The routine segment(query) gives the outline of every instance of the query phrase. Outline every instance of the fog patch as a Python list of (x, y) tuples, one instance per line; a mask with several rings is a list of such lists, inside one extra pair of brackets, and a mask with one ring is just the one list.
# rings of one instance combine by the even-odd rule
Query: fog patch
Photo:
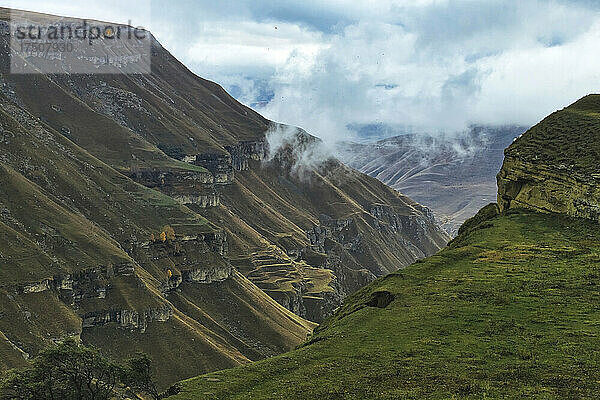
[(267, 156), (264, 161), (267, 162), (279, 162), (289, 169), (292, 174), (302, 179), (309, 179), (311, 172), (321, 169), (328, 162), (335, 158), (331, 146), (319, 139), (308, 134), (301, 129), (291, 126), (279, 124), (273, 124), (266, 133), (267, 151)]

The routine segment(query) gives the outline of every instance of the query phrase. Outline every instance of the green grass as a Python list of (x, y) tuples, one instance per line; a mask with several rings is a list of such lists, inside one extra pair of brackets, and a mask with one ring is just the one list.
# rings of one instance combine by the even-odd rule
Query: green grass
[[(0, 270), (0, 278), (3, 285), (32, 282), (52, 276), (51, 271), (66, 273), (96, 265), (100, 262), (127, 262), (131, 259), (119, 248), (117, 242), (95, 225), (81, 216), (67, 210), (56, 203), (37, 187), (15, 171), (0, 163), (0, 184), (2, 188), (0, 195), (0, 203), (12, 209), (11, 216), (22, 223), (20, 232), (0, 221), (0, 238), (4, 239), (0, 245), (2, 257), (6, 264)], [(53, 250), (54, 259), (47, 255)]]
[[(458, 238), (439, 254), (377, 281), (348, 298), (339, 312), (319, 327), (310, 341), (304, 346), (292, 352), (253, 364), (198, 377), (181, 383), (182, 392), (172, 399), (365, 399), (536, 398), (595, 398), (600, 386), (600, 352), (598, 345), (600, 329), (600, 231), (596, 223), (554, 215), (545, 215), (516, 210), (497, 217), (494, 206), (488, 206), (465, 226)], [(385, 309), (367, 306), (374, 293), (388, 291), (396, 298)]]
[(600, 156), (600, 108), (600, 95), (588, 95), (567, 107), (550, 115), (529, 130), (506, 150), (505, 155), (510, 156), (515, 156), (526, 160), (554, 166), (560, 165), (582, 174), (589, 174), (598, 173), (598, 160)]

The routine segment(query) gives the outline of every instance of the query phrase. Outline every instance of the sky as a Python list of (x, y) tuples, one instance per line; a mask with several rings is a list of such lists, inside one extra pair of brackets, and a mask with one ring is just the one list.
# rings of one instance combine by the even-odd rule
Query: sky
[(459, 132), (473, 124), (496, 125), (512, 124), (533, 125), (549, 113), (566, 106), (586, 94), (600, 91), (600, 1), (592, 0), (461, 0), (330, 0), (274, 1), (252, 0), (221, 0), (119, 1), (87, 2), (48, 0), (0, 0), (0, 5), (50, 13), (120, 22), (148, 27), (162, 44), (193, 71), (203, 77), (220, 83), (235, 97), (273, 120), (299, 126), (315, 135), (331, 141), (356, 138), (358, 127), (386, 127), (385, 132), (415, 131), (434, 132)]

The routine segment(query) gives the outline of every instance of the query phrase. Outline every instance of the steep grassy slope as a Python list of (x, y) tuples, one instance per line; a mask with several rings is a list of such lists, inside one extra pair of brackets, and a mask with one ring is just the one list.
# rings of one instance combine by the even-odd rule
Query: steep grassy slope
[[(435, 252), (445, 245), (449, 237), (437, 227), (428, 210), (370, 178), (354, 171), (333, 160), (321, 171), (308, 172), (315, 178), (307, 181), (291, 172), (288, 164), (269, 163), (265, 159), (270, 152), (265, 134), (274, 124), (234, 100), (219, 86), (195, 76), (166, 51), (157, 41), (152, 44), (152, 75), (109, 75), (41, 74), (24, 76), (8, 74), (8, 51), (0, 53), (4, 73), (0, 77), (0, 90), (12, 108), (10, 115), (24, 111), (37, 120), (37, 124), (61, 135), (113, 169), (147, 187), (157, 190), (214, 222), (232, 238), (234, 250), (229, 256), (246, 275), (285, 307), (304, 317), (320, 321), (339, 305), (343, 297), (379, 276), (398, 269)], [(53, 16), (30, 14), (31, 20), (52, 21)], [(123, 247), (130, 238), (124, 233), (117, 240)], [(0, 37), (4, 50), (8, 49), (8, 36)], [(102, 210), (92, 199), (87, 206), (91, 209)], [(269, 263), (253, 255), (268, 253)], [(0, 19), (8, 18), (8, 10), (1, 9)], [(101, 212), (92, 219), (95, 223), (105, 217)], [(175, 231), (183, 234), (184, 223)], [(42, 168), (37, 179), (44, 179)], [(112, 221), (126, 231), (120, 222)], [(86, 189), (74, 186), (73, 191)]]
[(600, 94), (590, 94), (561, 110), (554, 112), (529, 130), (506, 150), (506, 155), (518, 157), (541, 164), (558, 166), (563, 165), (573, 171), (583, 174), (592, 174), (598, 172), (598, 159), (600, 159), (600, 144), (597, 139), (600, 134)]
[(597, 345), (600, 332), (600, 235), (595, 222), (517, 210), (498, 216), (495, 205), (490, 205), (468, 222), (448, 248), (436, 255), (377, 281), (347, 299), (342, 309), (318, 328), (310, 341), (298, 350), (261, 362), (192, 379), (181, 383), (182, 392), (172, 399), (299, 399), (498, 398), (594, 398), (600, 383), (599, 351)]
[(199, 377), (180, 383), (181, 392), (173, 399), (191, 399), (201, 395), (208, 399), (301, 399), (324, 398), (365, 399), (430, 398), (596, 398), (600, 385), (598, 338), (600, 334), (600, 234), (598, 222), (596, 118), (599, 96), (588, 96), (573, 105), (550, 116), (525, 134), (506, 150), (506, 158), (498, 178), (498, 198), (501, 205), (490, 204), (462, 225), (456, 238), (440, 253), (376, 281), (348, 298), (342, 308), (317, 328), (309, 341), (295, 351), (251, 365)]
[[(51, 342), (73, 336), (119, 358), (141, 349), (154, 358), (160, 387), (191, 376), (253, 361), (289, 350), (302, 342), (315, 325), (302, 317), (321, 320), (341, 304), (341, 299), (377, 277), (437, 251), (449, 239), (435, 224), (428, 210), (372, 179), (331, 160), (324, 171), (311, 171), (315, 179), (305, 181), (292, 173), (285, 157), (269, 163), (266, 133), (273, 124), (229, 96), (220, 86), (193, 75), (154, 40), (151, 50), (153, 73), (145, 75), (95, 74), (14, 75), (9, 72), (9, 35), (0, 37), (0, 369), (17, 366)], [(58, 20), (54, 16), (29, 13), (28, 19), (47, 23)], [(0, 8), (0, 28), (7, 29), (8, 10)]]
[[(281, 352), (304, 340), (312, 325), (284, 309), (247, 280), (232, 272), (231, 266), (224, 258), (226, 243), (220, 229), (169, 197), (131, 181), (0, 96), (2, 134), (0, 172), (0, 236), (0, 329), (4, 356), (0, 360), (0, 368), (19, 366), (30, 356), (52, 341), (67, 337), (77, 337), (119, 357), (141, 349), (164, 362), (156, 364), (160, 384), (164, 386), (182, 377), (199, 372), (229, 367)], [(165, 243), (150, 243), (150, 234), (159, 232), (167, 224), (176, 230), (176, 238)], [(213, 288), (210, 282), (224, 280), (228, 290)], [(174, 278), (189, 274), (184, 282), (169, 279), (167, 269), (175, 273)], [(182, 362), (186, 364), (185, 368), (174, 368)], [(193, 276), (206, 273), (204, 278)]]
[(175, 309), (175, 315), (167, 322), (150, 324), (143, 334), (106, 326), (85, 330), (82, 334), (82, 342), (103, 348), (105, 354), (120, 359), (140, 351), (152, 355), (158, 364), (157, 377), (162, 387), (172, 382), (178, 376), (190, 376), (192, 372), (228, 368), (281, 353), (294, 344), (305, 340), (307, 333), (313, 326), (282, 307), (239, 273), (235, 273), (230, 279), (208, 285), (181, 285), (180, 290), (168, 295), (169, 302)]
[[(0, 369), (19, 366), (49, 343), (68, 337), (78, 338), (120, 358), (136, 350), (143, 350), (162, 363), (155, 363), (160, 386), (165, 386), (183, 377), (240, 364), (282, 352), (303, 341), (313, 325), (289, 312), (236, 272), (225, 258), (228, 242), (221, 228), (166, 195), (136, 183), (116, 170), (133, 154), (163, 168), (208, 174), (204, 168), (172, 159), (156, 148), (142, 142), (128, 130), (57, 89), (44, 75), (22, 80), (11, 75), (13, 91), (6, 82), (0, 95), (0, 307)], [(174, 228), (176, 237), (165, 242), (151, 241), (151, 234), (157, 237), (165, 225)], [(81, 130), (81, 144), (89, 145), (89, 152), (74, 143), (67, 133)], [(55, 124), (41, 112), (45, 106), (60, 117)], [(229, 289), (220, 291), (210, 285), (222, 282)], [(112, 167), (89, 153), (101, 154)], [(115, 151), (123, 149), (131, 150), (120, 157)], [(93, 145), (104, 136), (104, 145)], [(53, 107), (46, 102), (53, 95)]]

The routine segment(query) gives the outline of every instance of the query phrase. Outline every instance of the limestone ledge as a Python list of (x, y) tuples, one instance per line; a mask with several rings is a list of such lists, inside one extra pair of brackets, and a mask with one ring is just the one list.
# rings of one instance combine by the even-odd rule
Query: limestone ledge
[(135, 181), (147, 187), (156, 189), (171, 197), (183, 205), (195, 204), (203, 208), (215, 207), (221, 204), (218, 186), (232, 183), (235, 176), (235, 171), (241, 171), (248, 170), (250, 160), (260, 161), (266, 157), (266, 143), (262, 140), (243, 141), (231, 146), (225, 146), (226, 153), (203, 153), (195, 155), (187, 155), (183, 157), (184, 161), (206, 168), (206, 172), (188, 171), (171, 171), (133, 166), (127, 174)]
[(64, 275), (58, 275), (39, 281), (17, 285), (16, 290), (24, 294), (38, 293), (50, 290), (54, 290), (58, 292), (62, 301), (68, 304), (74, 304), (86, 298), (105, 298), (110, 285), (108, 280), (113, 277), (118, 276), (131, 276), (135, 274), (135, 266), (131, 263), (124, 263), (115, 265), (101, 266), (95, 268), (91, 268)]
[(528, 161), (515, 157), (507, 156), (497, 178), (498, 186), (498, 205), (501, 212), (513, 208), (524, 208), (542, 212), (550, 212), (588, 219), (600, 222), (600, 175), (581, 175), (564, 165), (549, 165)]
[(203, 167), (210, 171), (214, 184), (228, 184), (234, 181), (234, 172), (231, 155), (220, 153), (204, 153), (196, 155), (194, 163), (195, 164)]
[(213, 191), (212, 193), (204, 194), (195, 193), (191, 194), (175, 194), (171, 197), (183, 205), (187, 205), (192, 204), (197, 205), (203, 208), (216, 207), (221, 204), (219, 192)]
[(220, 206), (220, 195), (215, 189), (215, 183), (217, 180), (211, 172), (200, 172), (182, 171), (170, 172), (154, 170), (134, 170), (129, 174), (132, 179), (144, 186), (158, 190), (174, 199), (183, 205), (193, 204), (198, 205), (203, 208)]
[(147, 169), (133, 168), (128, 175), (137, 182), (145, 186), (152, 188), (158, 188), (167, 186), (171, 186), (183, 184), (192, 184), (209, 185), (215, 182), (213, 176), (210, 172), (182, 171), (167, 171), (155, 169)]
[(267, 290), (263, 289), (267, 294), (285, 308), (297, 315), (302, 317), (306, 317), (307, 310), (303, 300), (302, 288), (295, 288), (295, 290), (291, 291)]
[(82, 316), (82, 328), (87, 329), (114, 323), (121, 328), (133, 331), (145, 332), (149, 323), (154, 322), (167, 322), (173, 314), (173, 309), (167, 305), (163, 307), (150, 308), (140, 312), (133, 310), (123, 309), (95, 311), (87, 313)]
[(239, 171), (249, 170), (249, 160), (260, 161), (266, 157), (267, 151), (266, 143), (262, 140), (257, 141), (244, 141), (232, 146), (224, 146), (231, 156), (232, 166), (234, 170)]
[(223, 258), (228, 252), (227, 233), (223, 230), (214, 230), (216, 231), (192, 235), (184, 235), (176, 236), (175, 240), (148, 242), (139, 247), (135, 248), (131, 255), (134, 259), (141, 258), (148, 258), (158, 265), (167, 265), (164, 271), (166, 276), (161, 285), (161, 292), (165, 294), (177, 288), (183, 283), (193, 283), (208, 284), (222, 281), (229, 278), (233, 273), (233, 266)]
[(249, 169), (249, 160), (260, 161), (266, 157), (267, 151), (267, 146), (265, 140), (256, 140), (254, 141), (243, 141), (233, 145), (225, 146), (226, 153), (202, 153), (195, 156), (194, 164), (204, 167), (211, 172), (214, 178), (214, 182), (218, 184), (228, 184), (232, 182), (235, 175), (235, 171), (244, 171)]
[(161, 291), (165, 294), (180, 287), (183, 283), (204, 284), (209, 284), (224, 281), (232, 276), (234, 269), (230, 264), (223, 266), (205, 267), (181, 271), (181, 274), (177, 274), (170, 277), (161, 287)]
[[(222, 256), (227, 255), (228, 251), (227, 233), (223, 230), (214, 230), (216, 231), (192, 235), (178, 235), (174, 241), (160, 242), (161, 241), (153, 242), (148, 241), (138, 245), (133, 245), (131, 249), (128, 253), (135, 259), (140, 251), (149, 255), (156, 260), (162, 257), (179, 257), (187, 255), (200, 254), (211, 252), (217, 253)], [(190, 262), (195, 262), (192, 258)]]
[(331, 239), (341, 244), (346, 249), (352, 251), (360, 251), (362, 238), (357, 228), (356, 223), (353, 219), (334, 219), (325, 215), (321, 215), (319, 219), (320, 221), (319, 225), (315, 225), (310, 229), (306, 233), (312, 247), (317, 251), (322, 253), (326, 253), (326, 239)]

